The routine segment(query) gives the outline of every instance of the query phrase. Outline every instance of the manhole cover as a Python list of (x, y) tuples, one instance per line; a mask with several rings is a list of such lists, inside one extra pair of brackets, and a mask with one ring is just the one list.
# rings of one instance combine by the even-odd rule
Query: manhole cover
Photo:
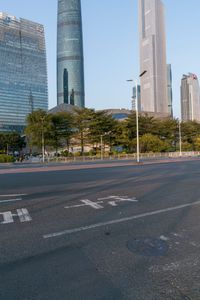
[(136, 238), (129, 241), (128, 240), (127, 246), (129, 250), (137, 254), (145, 256), (163, 256), (167, 253), (168, 249), (168, 247), (167, 242), (160, 239), (154, 238)]

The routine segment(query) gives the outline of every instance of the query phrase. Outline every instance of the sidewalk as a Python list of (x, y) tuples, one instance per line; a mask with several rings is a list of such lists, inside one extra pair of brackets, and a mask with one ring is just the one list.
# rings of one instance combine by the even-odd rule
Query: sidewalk
[(139, 164), (135, 161), (114, 161), (116, 162), (110, 161), (102, 161), (97, 163), (95, 162), (91, 163), (79, 164), (72, 164), (70, 165), (69, 163), (56, 165), (49, 164), (32, 165), (30, 167), (26, 165), (22, 166), (17, 165), (17, 167), (13, 165), (13, 168), (2, 168), (4, 164), (0, 164), (1, 169), (0, 170), (0, 174), (8, 174), (27, 173), (44, 172), (61, 171), (91, 169), (108, 168), (129, 166), (140, 167), (142, 167), (148, 165), (157, 164), (180, 163), (194, 161), (200, 161), (200, 158), (195, 157), (191, 157), (187, 158), (183, 157), (185, 158), (179, 158), (157, 159), (154, 160), (150, 159), (146, 159), (140, 162)]

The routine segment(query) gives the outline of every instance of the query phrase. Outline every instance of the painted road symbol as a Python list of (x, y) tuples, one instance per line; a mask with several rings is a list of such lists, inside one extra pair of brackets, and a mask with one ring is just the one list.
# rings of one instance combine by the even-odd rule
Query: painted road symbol
[(17, 209), (15, 214), (10, 211), (0, 213), (0, 217), (2, 220), (0, 222), (1, 226), (3, 224), (7, 224), (14, 223), (14, 217), (18, 217), (21, 223), (26, 222), (30, 222), (32, 219), (27, 209), (25, 208), (21, 208), (23, 209)]
[(119, 203), (124, 202), (138, 202), (138, 200), (134, 197), (131, 198), (127, 196), (106, 196), (108, 197), (101, 198), (97, 198), (97, 199), (95, 202), (88, 199), (81, 200), (79, 201), (83, 204), (79, 204), (71, 206), (66, 206), (65, 208), (67, 209), (83, 207), (88, 206), (92, 208), (97, 210), (98, 209), (104, 209), (105, 207), (103, 206), (105, 201), (108, 200), (107, 202), (110, 206), (114, 207), (118, 206)]

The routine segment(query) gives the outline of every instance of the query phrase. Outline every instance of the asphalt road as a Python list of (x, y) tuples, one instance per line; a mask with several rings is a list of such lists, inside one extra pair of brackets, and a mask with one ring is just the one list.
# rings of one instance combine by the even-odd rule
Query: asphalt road
[(163, 164), (155, 164), (136, 166), (130, 166), (99, 168), (68, 170), (59, 169), (52, 171), (48, 170), (35, 172), (8, 174), (0, 174), (0, 299), (5, 300), (94, 300), (121, 300), (125, 299), (136, 300), (200, 299), (200, 164), (199, 160)]

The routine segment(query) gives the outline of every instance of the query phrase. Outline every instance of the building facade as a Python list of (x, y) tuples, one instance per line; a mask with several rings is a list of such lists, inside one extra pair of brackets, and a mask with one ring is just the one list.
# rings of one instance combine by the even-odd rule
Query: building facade
[(37, 109), (48, 110), (48, 98), (47, 75), (46, 52), (44, 32), (44, 27), (40, 24), (23, 19), (18, 19), (15, 17), (4, 13), (0, 13), (0, 131), (10, 131), (14, 130), (22, 132), (26, 124), (26, 118), (28, 114)]
[(164, 6), (161, 0), (138, 0), (139, 6), (139, 25), (140, 47), (140, 67), (141, 73), (147, 71), (145, 75), (141, 77), (141, 110), (144, 111), (159, 113), (168, 113), (167, 83), (167, 74), (166, 51), (165, 19), (164, 12)]
[(81, 4), (81, 0), (58, 0), (58, 13), (57, 36), (57, 104), (59, 105), (63, 103), (74, 105), (81, 107), (85, 107), (84, 77), (84, 69), (83, 46), (82, 27)]
[(168, 110), (170, 117), (173, 117), (173, 99), (172, 82), (172, 73), (171, 64), (168, 64), (167, 67), (167, 88), (168, 104)]
[(181, 115), (182, 121), (190, 121), (188, 120), (195, 121), (200, 121), (200, 91), (199, 82), (197, 76), (194, 74), (190, 73), (187, 75), (183, 75), (181, 82)]
[(136, 84), (133, 88), (133, 92), (132, 103), (132, 110), (136, 110), (137, 108), (136, 106), (137, 104), (136, 102), (138, 101), (138, 111), (140, 112), (141, 110), (141, 98), (140, 85), (137, 85), (137, 95), (136, 92)]

